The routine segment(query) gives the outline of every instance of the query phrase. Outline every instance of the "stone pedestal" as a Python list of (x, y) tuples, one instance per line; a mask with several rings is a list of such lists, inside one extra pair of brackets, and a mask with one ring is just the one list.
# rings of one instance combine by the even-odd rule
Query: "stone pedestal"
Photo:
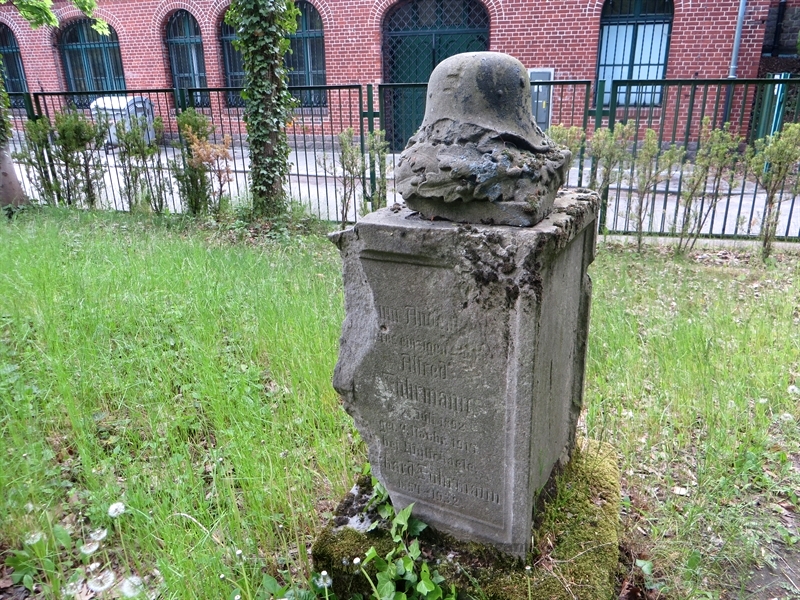
[(574, 445), (576, 424), (581, 407), (591, 287), (587, 269), (595, 254), (597, 195), (584, 189), (558, 194), (552, 214), (531, 228), (520, 228), (424, 220), (407, 209), (385, 209), (369, 215), (352, 228), (332, 236), (343, 256), (346, 314), (334, 384), (367, 445), (373, 473), (385, 486), (397, 511), (413, 502), (415, 515), (437, 529), (461, 539), (486, 542), (507, 553), (523, 557), (530, 547), (534, 494), (547, 482), (555, 466), (565, 464)]

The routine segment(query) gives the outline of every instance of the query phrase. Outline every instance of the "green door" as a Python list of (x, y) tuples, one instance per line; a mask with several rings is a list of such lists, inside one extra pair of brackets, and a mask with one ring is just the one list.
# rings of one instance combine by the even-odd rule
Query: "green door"
[[(386, 15), (383, 28), (384, 81), (389, 84), (426, 83), (434, 67), (445, 59), (458, 53), (489, 50), (489, 16), (482, 4), (476, 0), (405, 0), (396, 4)], [(384, 89), (384, 121), (387, 132), (387, 138), (393, 151), (401, 150), (420, 125), (424, 116), (425, 102), (425, 88), (400, 86)]]

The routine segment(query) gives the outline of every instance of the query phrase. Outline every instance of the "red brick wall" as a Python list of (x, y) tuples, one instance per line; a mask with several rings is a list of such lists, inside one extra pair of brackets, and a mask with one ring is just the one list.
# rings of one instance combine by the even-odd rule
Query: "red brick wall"
[[(528, 67), (555, 67), (557, 79), (579, 78), (592, 80), (595, 76), (602, 0), (483, 0), (491, 18), (490, 49), (515, 55)], [(184, 8), (195, 16), (202, 30), (209, 87), (224, 85), (221, 54), (218, 40), (219, 24), (229, 0), (100, 0), (98, 14), (117, 30), (128, 88), (171, 86), (167, 50), (163, 40), (166, 22), (175, 9)], [(328, 83), (377, 83), (381, 81), (381, 20), (395, 0), (312, 0), (324, 21)], [(668, 78), (690, 77), (709, 78), (728, 76), (739, 0), (675, 0), (675, 14), (668, 63)], [(31, 90), (60, 90), (65, 84), (56, 44), (56, 31), (47, 27), (34, 31), (19, 17), (12, 5), (0, 5), (0, 20), (12, 28), (20, 45), (24, 65)], [(764, 34), (764, 23), (772, 0), (749, 0), (743, 33), (738, 76), (747, 77), (756, 76)], [(81, 16), (69, 3), (55, 1), (56, 12), (63, 25)]]
[[(515, 55), (528, 67), (554, 67), (556, 79), (595, 79), (602, 0), (482, 0), (490, 16), (490, 49)], [(167, 49), (164, 41), (166, 24), (173, 11), (182, 8), (188, 10), (198, 21), (202, 30), (208, 86), (224, 86), (223, 65), (219, 40), (219, 25), (230, 0), (99, 0), (98, 14), (115, 29), (119, 38), (127, 88), (168, 88), (172, 86)], [(382, 81), (381, 25), (386, 12), (397, 0), (311, 0), (321, 15), (325, 29), (327, 84), (378, 83)], [(719, 78), (728, 76), (735, 31), (739, 0), (674, 0), (675, 10), (668, 60), (667, 78)], [(18, 40), (29, 87), (33, 91), (54, 91), (66, 89), (61, 61), (56, 45), (58, 32), (50, 27), (32, 31), (10, 4), (0, 5), (0, 20), (10, 26)], [(757, 76), (768, 10), (775, 0), (749, 0), (743, 31), (738, 74), (742, 78)], [(56, 0), (55, 9), (61, 24), (67, 24), (82, 16), (72, 5), (62, 0)]]

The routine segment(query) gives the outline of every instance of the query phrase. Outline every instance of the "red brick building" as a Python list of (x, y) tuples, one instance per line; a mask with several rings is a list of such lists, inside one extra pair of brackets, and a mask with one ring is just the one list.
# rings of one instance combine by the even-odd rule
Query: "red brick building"
[[(303, 14), (290, 61), (293, 85), (350, 84), (425, 81), (436, 62), (460, 51), (485, 49), (513, 54), (531, 69), (551, 69), (555, 79), (720, 78), (729, 75), (740, 0), (296, 0)], [(0, 48), (5, 64), (9, 91), (96, 91), (114, 89), (239, 86), (242, 81), (241, 63), (230, 42), (235, 32), (223, 23), (229, 0), (99, 0), (98, 16), (109, 22), (111, 37), (99, 37), (73, 5), (57, 0), (53, 4), (61, 26), (32, 30), (9, 3), (0, 6)], [(800, 0), (747, 0), (738, 63), (739, 78), (757, 76), (769, 18), (781, 4), (800, 11)], [(325, 95), (307, 92), (302, 99), (305, 107), (324, 107)], [(236, 97), (226, 103), (235, 108)]]
[[(740, 0), (298, 0), (307, 17), (306, 32), (318, 32), (324, 54), (324, 65), (304, 65), (309, 70), (322, 68), (327, 84), (386, 82), (389, 37), (429, 37), (435, 45), (434, 35), (473, 35), (474, 40), (457, 40), (453, 48), (486, 45), (489, 50), (511, 53), (531, 68), (554, 68), (556, 79), (596, 79), (604, 28), (617, 27), (604, 38), (616, 35), (618, 44), (624, 44), (633, 27), (648, 35), (661, 35), (662, 30), (644, 32), (648, 22), (663, 21), (667, 43), (664, 53), (666, 78), (708, 78), (728, 76)], [(207, 86), (214, 87), (226, 85), (226, 63), (223, 48), (226, 34), (223, 19), (229, 0), (100, 0), (98, 13), (113, 29), (109, 46), (117, 46), (125, 85), (130, 88), (173, 87), (170, 48), (183, 43), (187, 65), (204, 71)], [(60, 91), (85, 75), (69, 65), (69, 52), (94, 52), (93, 37), (74, 30), (83, 17), (72, 5), (56, 0), (55, 8), (61, 27), (32, 30), (10, 4), (0, 5), (0, 21), (15, 37), (29, 90)], [(771, 5), (779, 5), (779, 0), (748, 0), (739, 61), (739, 77), (756, 76)], [(658, 54), (660, 40), (644, 39)], [(192, 56), (194, 45), (202, 46), (202, 55)], [(100, 81), (104, 76), (93, 73), (84, 76)], [(417, 38), (412, 44), (421, 49), (425, 42)], [(788, 0), (789, 7), (800, 6), (798, 0)], [(424, 52), (449, 51), (436, 46)], [(403, 8), (407, 14), (391, 22)], [(613, 25), (614, 18), (625, 25)], [(419, 65), (422, 73), (428, 65)]]

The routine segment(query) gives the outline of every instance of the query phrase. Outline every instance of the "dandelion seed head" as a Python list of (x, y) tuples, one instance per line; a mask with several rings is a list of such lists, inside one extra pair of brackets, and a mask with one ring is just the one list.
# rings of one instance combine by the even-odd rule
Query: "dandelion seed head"
[(28, 535), (24, 541), (26, 545), (32, 546), (36, 544), (43, 539), (44, 535), (43, 532), (37, 531), (39, 532), (34, 532)]
[(532, 568), (530, 565), (526, 565), (525, 568), (526, 572), (530, 572)]
[(87, 587), (92, 591), (96, 593), (101, 593), (109, 589), (114, 583), (116, 578), (112, 570), (108, 569), (105, 569), (96, 576), (87, 581)]
[(27, 502), (24, 507), (27, 513), (30, 513), (34, 511), (35, 510), (35, 506), (31, 502)]
[(72, 581), (65, 584), (62, 590), (62, 597), (71, 597), (77, 595), (80, 589), (83, 584), (83, 580), (82, 578), (76, 581)]
[(353, 564), (357, 566), (360, 565), (361, 561), (359, 557), (355, 557), (353, 560)]
[(80, 547), (80, 553), (86, 556), (89, 556), (98, 550), (100, 544), (96, 540), (91, 542), (85, 543)]
[(98, 569), (100, 567), (100, 563), (98, 562), (94, 562), (87, 566), (87, 571), (91, 573)]
[(785, 422), (790, 422), (794, 420), (794, 416), (792, 414), (788, 413), (785, 413), (781, 414), (780, 419)]
[(104, 528), (100, 528), (90, 532), (89, 537), (92, 541), (99, 542), (103, 541), (107, 536), (108, 530)]
[(788, 393), (795, 396), (800, 396), (800, 389), (798, 386), (794, 385), (790, 385), (787, 389)]
[(323, 570), (317, 578), (314, 578), (315, 585), (319, 588), (330, 588), (332, 584), (332, 578), (328, 575), (327, 571)]
[(121, 596), (127, 598), (135, 598), (141, 595), (144, 590), (142, 578), (132, 575), (122, 580), (117, 589), (119, 590)]
[(237, 557), (241, 557), (243, 553), (241, 549), (236, 549), (235, 553)]
[(224, 574), (220, 574), (219, 577), (220, 580), (224, 580), (225, 579), (225, 575)]
[(125, 512), (125, 507), (124, 503), (120, 502), (115, 502), (109, 506), (108, 514), (111, 518), (115, 518), (121, 515)]

